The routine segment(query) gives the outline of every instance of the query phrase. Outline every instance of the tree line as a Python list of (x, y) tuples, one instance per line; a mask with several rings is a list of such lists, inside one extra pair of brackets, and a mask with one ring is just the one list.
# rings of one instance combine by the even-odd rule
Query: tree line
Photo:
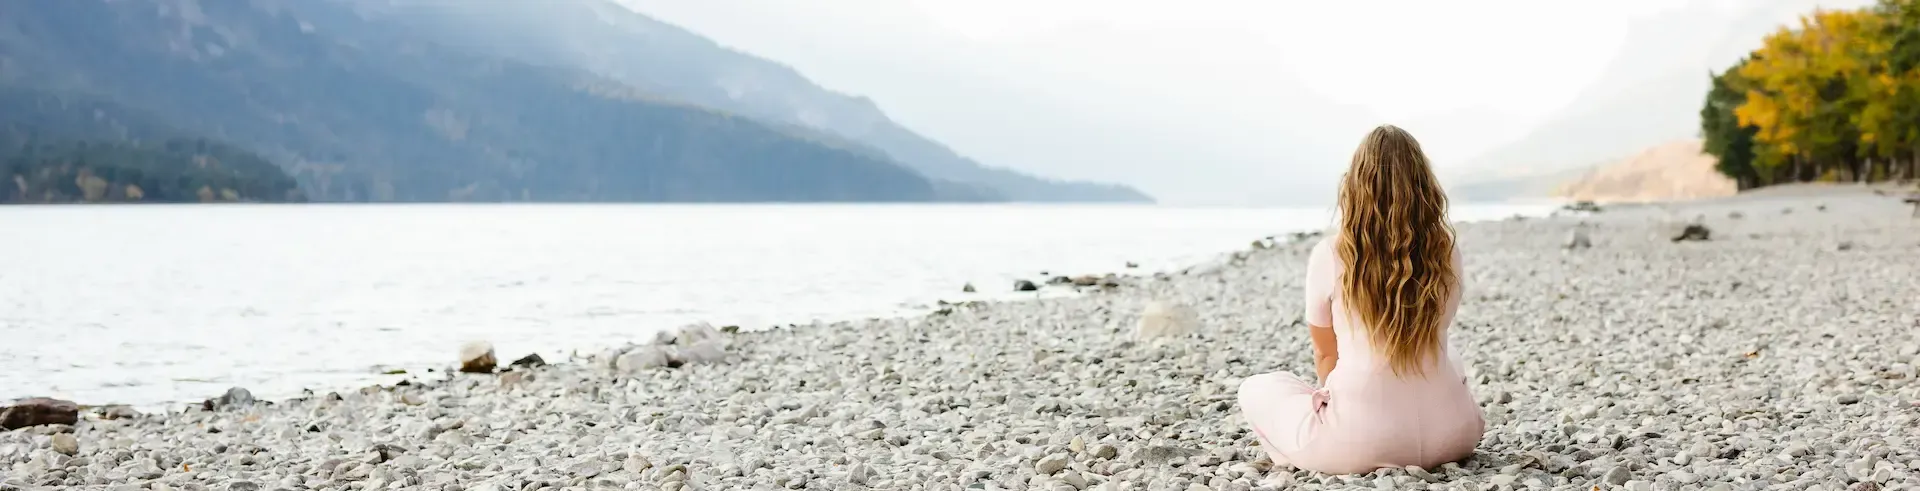
[(277, 202), (305, 200), (293, 179), (278, 167), (251, 152), (203, 139), (178, 138), (155, 142), (63, 140), (45, 142), (27, 135), (0, 133), (0, 170), (8, 180), (0, 189), (0, 203), (145, 202)]
[(1821, 10), (1802, 16), (1797, 26), (1786, 26), (1765, 37), (1761, 45), (1733, 66), (1715, 75), (1701, 114), (1704, 149), (1718, 159), (1717, 170), (1737, 181), (1741, 189), (1793, 182), (1826, 181), (1882, 181), (1920, 178), (1920, 0), (1881, 0), (1875, 6), (1846, 10)]

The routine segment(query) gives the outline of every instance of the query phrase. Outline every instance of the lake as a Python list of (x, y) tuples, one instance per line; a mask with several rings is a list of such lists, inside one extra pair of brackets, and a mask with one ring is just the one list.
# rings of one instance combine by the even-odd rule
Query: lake
[[(1041, 272), (1069, 275), (1114, 272), (1176, 270), (1243, 247), (1259, 237), (1326, 227), (1332, 216), (1328, 209), (1005, 205), (190, 205), (0, 207), (0, 225), (10, 231), (0, 249), (0, 400), (52, 395), (89, 404), (123, 403), (149, 407), (210, 397), (236, 385), (268, 398), (294, 396), (302, 389), (338, 390), (394, 380), (381, 371), (451, 366), (460, 342), (491, 340), (502, 362), (533, 352), (554, 361), (648, 338), (658, 330), (700, 321), (747, 328), (911, 313), (937, 301), (1034, 297), (1010, 291), (1016, 278), (1044, 282)], [(1458, 205), (1457, 221), (1546, 214), (1550, 205)], [(961, 293), (969, 281), (980, 293)]]

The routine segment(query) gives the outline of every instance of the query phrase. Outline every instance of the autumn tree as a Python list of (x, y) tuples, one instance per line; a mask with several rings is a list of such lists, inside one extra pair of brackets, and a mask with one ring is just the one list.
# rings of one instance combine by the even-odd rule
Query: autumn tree
[(1765, 184), (1755, 169), (1754, 138), (1756, 131), (1754, 127), (1741, 124), (1734, 111), (1746, 101), (1748, 83), (1738, 75), (1738, 70), (1747, 63), (1744, 59), (1741, 64), (1711, 77), (1712, 88), (1701, 111), (1703, 146), (1707, 153), (1716, 157), (1716, 170), (1735, 180), (1739, 189), (1744, 190)]
[(87, 202), (98, 202), (104, 200), (109, 185), (108, 181), (92, 174), (91, 169), (82, 169), (75, 180), (76, 187), (81, 191), (82, 199)]
[(0, 186), (0, 202), (48, 203), (149, 201), (156, 202), (227, 201), (300, 201), (297, 183), (281, 169), (261, 157), (234, 147), (199, 139), (180, 139), (149, 142), (63, 140), (44, 141), (31, 134), (22, 134), (10, 145), (0, 146), (0, 176), (8, 176), (11, 185)]
[(1890, 169), (1890, 177), (1898, 179), (1920, 179), (1920, 0), (1882, 0), (1873, 10), (1886, 20), (1881, 35), (1889, 43), (1881, 61), (1883, 71), (1870, 82), (1875, 97), (1862, 113), (1862, 131), (1873, 135), (1865, 141), (1875, 155), (1884, 158)]
[(1739, 181), (1742, 188), (1811, 180), (1866, 181), (1920, 176), (1915, 160), (1920, 154), (1920, 53), (1920, 0), (1883, 0), (1875, 7), (1850, 10), (1818, 10), (1801, 18), (1796, 27), (1784, 27), (1763, 38), (1760, 47), (1734, 67), (1716, 76), (1700, 116), (1706, 151), (1719, 158), (1718, 171)]

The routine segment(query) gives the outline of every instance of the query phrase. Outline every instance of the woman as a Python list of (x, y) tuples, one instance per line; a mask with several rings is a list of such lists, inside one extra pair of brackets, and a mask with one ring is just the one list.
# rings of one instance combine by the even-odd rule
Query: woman
[(1446, 217), (1447, 200), (1415, 138), (1395, 126), (1382, 126), (1370, 132), (1356, 152), (1340, 187), (1338, 228), (1311, 249), (1305, 282), (1306, 312), (1322, 389), (1284, 371), (1258, 375), (1243, 381), (1238, 395), (1244, 416), (1275, 463), (1319, 472), (1345, 474), (1412, 465), (1430, 468), (1471, 456), (1483, 433), (1484, 420), (1449, 349), (1447, 333), (1462, 295), (1461, 257)]

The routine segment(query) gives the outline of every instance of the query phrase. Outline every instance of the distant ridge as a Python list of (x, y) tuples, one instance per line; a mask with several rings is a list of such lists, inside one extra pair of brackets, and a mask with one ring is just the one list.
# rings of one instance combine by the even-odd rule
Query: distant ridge
[(871, 148), (901, 164), (934, 179), (988, 190), (1012, 201), (1085, 201), (1152, 202), (1152, 198), (1130, 186), (1049, 179), (978, 163), (895, 122), (868, 98), (838, 93), (821, 87), (787, 65), (730, 49), (697, 34), (634, 11), (612, 0), (487, 1), (393, 0), (362, 2), (351, 0), (316, 0), (291, 7), (299, 9), (320, 8), (314, 4), (343, 1), (367, 20), (394, 24), (421, 39), (533, 63), (558, 65), (594, 73), (625, 84), (654, 97), (679, 100), (814, 134), (816, 139), (842, 141)]
[(1698, 139), (1685, 139), (1657, 145), (1625, 159), (1590, 169), (1576, 179), (1563, 183), (1552, 194), (1560, 198), (1601, 202), (1658, 202), (1731, 196), (1737, 193), (1737, 183), (1714, 170), (1715, 158), (1702, 152), (1702, 142)]
[[(64, 118), (44, 108), (70, 104), (105, 104), (189, 138), (220, 142), (269, 160), (296, 180), (304, 198), (314, 201), (432, 202), (451, 201), (648, 202), (865, 202), (1008, 201), (1015, 192), (1069, 199), (1074, 185), (1057, 186), (1034, 179), (962, 179), (901, 164), (899, 152), (800, 123), (753, 116), (588, 69), (557, 58), (524, 56), (444, 43), (419, 28), (381, 14), (417, 1), (18, 0), (0, 3), (0, 89), (45, 93), (54, 105), (5, 106), (16, 126), (33, 133)], [(691, 59), (659, 58), (623, 61), (627, 68), (664, 76), (706, 77), (696, 49)], [(75, 138), (96, 141), (137, 140), (142, 124), (121, 128), (101, 126)], [(565, 11), (557, 2), (460, 2), (458, 5), (517, 6)], [(567, 0), (564, 5), (615, 7), (603, 0)], [(591, 46), (568, 46), (578, 53), (604, 53)], [(514, 40), (513, 33), (495, 30), (486, 34)], [(986, 177), (1018, 174), (980, 171)], [(695, 36), (693, 46), (712, 45)]]

